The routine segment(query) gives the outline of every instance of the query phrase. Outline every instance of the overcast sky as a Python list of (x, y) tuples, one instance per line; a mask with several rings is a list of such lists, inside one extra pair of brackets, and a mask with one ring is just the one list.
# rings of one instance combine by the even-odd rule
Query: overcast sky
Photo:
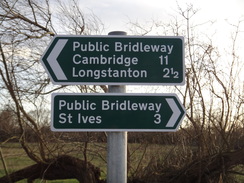
[[(129, 30), (130, 27), (129, 22), (138, 22), (143, 25), (149, 25), (152, 20), (164, 22), (164, 23), (176, 16), (180, 17), (178, 7), (185, 10), (188, 5), (192, 4), (194, 9), (198, 11), (194, 18), (192, 23), (195, 25), (210, 21), (214, 21), (214, 24), (206, 24), (205, 27), (201, 26), (197, 33), (200, 35), (206, 35), (206, 37), (210, 38), (214, 45), (224, 50), (229, 47), (232, 42), (231, 38), (236, 28), (230, 24), (236, 25), (242, 20), (243, 22), (240, 26), (240, 31), (243, 31), (238, 36), (238, 42), (239, 53), (244, 57), (243, 49), (244, 49), (243, 39), (244, 41), (244, 0), (172, 0), (80, 0), (80, 5), (85, 13), (90, 13), (92, 12), (101, 19), (105, 26), (105, 30), (103, 34), (106, 35), (111, 31), (115, 31), (115, 30), (128, 32), (128, 34), (133, 35)], [(165, 35), (159, 33), (151, 32), (151, 35)], [(204, 36), (200, 39), (204, 40)]]
[(109, 31), (116, 30), (126, 30), (128, 27), (127, 23), (130, 21), (137, 21), (141, 22), (153, 19), (162, 21), (162, 20), (166, 19), (171, 15), (175, 16), (177, 11), (177, 3), (183, 10), (186, 5), (191, 3), (195, 8), (199, 10), (197, 16), (199, 19), (199, 21), (206, 21), (208, 20), (219, 21), (223, 27), (227, 20), (233, 23), (238, 22), (241, 18), (244, 19), (244, 0), (180, 0), (176, 1), (172, 0), (111, 0), (79, 0), (80, 4), (85, 12), (91, 11), (100, 18), (106, 27), (106, 35)]

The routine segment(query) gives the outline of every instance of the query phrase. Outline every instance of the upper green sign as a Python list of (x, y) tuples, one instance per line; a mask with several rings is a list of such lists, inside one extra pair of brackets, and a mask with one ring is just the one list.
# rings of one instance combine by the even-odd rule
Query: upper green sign
[(52, 80), (54, 84), (72, 85), (83, 84), (106, 84), (117, 85), (139, 84), (172, 85), (183, 85), (185, 72), (184, 61), (184, 41), (183, 37), (166, 37), (132, 36), (55, 36), (41, 59), (41, 61)]

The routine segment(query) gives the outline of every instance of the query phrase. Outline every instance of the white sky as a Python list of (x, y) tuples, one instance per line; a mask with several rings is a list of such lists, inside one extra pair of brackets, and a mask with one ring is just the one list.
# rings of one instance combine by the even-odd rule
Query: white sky
[[(225, 49), (224, 47), (228, 47), (231, 43), (230, 41), (231, 35), (234, 31), (234, 27), (229, 24), (237, 25), (240, 20), (243, 20), (240, 29), (243, 33), (238, 35), (238, 39), (241, 40), (240, 45), (240, 49), (244, 48), (242, 41), (244, 38), (244, 0), (173, 0), (80, 0), (79, 2), (82, 9), (86, 14), (92, 12), (101, 19), (105, 26), (105, 30), (104, 35), (107, 35), (111, 31), (125, 31), (131, 34), (129, 30), (131, 26), (130, 22), (139, 22), (141, 25), (150, 26), (153, 20), (160, 22), (167, 23), (169, 19), (172, 19), (172, 16), (176, 17), (180, 17), (178, 7), (178, 5), (181, 9), (186, 10), (187, 5), (192, 4), (194, 9), (198, 11), (192, 20), (194, 25), (203, 23), (209, 21), (213, 21), (215, 24), (206, 24), (206, 26), (201, 26), (197, 33), (200, 35), (206, 35), (213, 40), (214, 46), (221, 47), (221, 49)], [(156, 35), (156, 33), (152, 31), (151, 35)], [(244, 59), (244, 53), (242, 50), (243, 57)]]
[(130, 21), (142, 21), (154, 19), (159, 20), (167, 19), (171, 15), (176, 15), (177, 9), (177, 5), (178, 3), (183, 10), (187, 3), (188, 4), (192, 3), (194, 7), (200, 11), (197, 14), (199, 21), (216, 20), (222, 24), (227, 22), (224, 21), (227, 19), (232, 23), (236, 22), (242, 17), (244, 20), (244, 0), (179, 0), (178, 1), (171, 0), (110, 0), (79, 0), (80, 4), (83, 10), (88, 12), (91, 11), (101, 19), (104, 23), (106, 27), (106, 34), (111, 31), (116, 30), (126, 30), (127, 26), (126, 24)]

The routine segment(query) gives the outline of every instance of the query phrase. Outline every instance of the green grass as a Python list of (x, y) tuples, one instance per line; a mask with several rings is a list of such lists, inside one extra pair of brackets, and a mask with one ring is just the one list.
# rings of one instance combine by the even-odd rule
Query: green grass
[[(36, 163), (30, 159), (18, 143), (8, 143), (1, 147), (2, 151), (7, 167), (9, 173), (10, 173), (31, 165)], [(90, 161), (97, 166), (101, 168), (105, 169), (106, 167), (105, 163), (102, 163), (102, 161), (92, 153), (89, 153), (89, 161)], [(67, 180), (62, 180), (46, 181), (49, 183), (77, 183), (79, 182), (75, 179), (71, 179)], [(5, 172), (3, 166), (2, 161), (0, 161), (0, 177), (5, 176)], [(82, 156), (80, 152), (69, 152), (70, 155), (78, 157), (82, 159)], [(65, 148), (60, 151), (64, 151), (72, 148), (70, 144), (67, 144), (62, 147)], [(25, 183), (28, 181), (26, 180), (20, 180), (22, 181), (18, 181), (18, 183)], [(33, 149), (34, 151), (37, 146), (38, 145), (34, 144), (33, 143)], [(39, 183), (43, 181), (39, 180), (38, 178), (35, 182), (35, 183)], [(103, 172), (103, 177), (105, 177), (104, 170)]]
[[(158, 158), (166, 153), (162, 153), (162, 146), (158, 145), (134, 144), (128, 144), (128, 148), (131, 155), (129, 159), (130, 160), (129, 175), (135, 174), (136, 172), (141, 170), (137, 167), (143, 167), (147, 166), (151, 158), (152, 154), (156, 154)], [(2, 150), (7, 166), (9, 174), (10, 173), (23, 168), (31, 165), (35, 163), (31, 159), (27, 157), (26, 153), (24, 151), (18, 143), (7, 143), (2, 146)], [(106, 154), (107, 156), (106, 149), (106, 143), (90, 143), (88, 146), (88, 160), (93, 164), (101, 169), (102, 173), (101, 178), (104, 179), (106, 178)], [(83, 154), (83, 150), (84, 144), (80, 143), (65, 143), (60, 145), (59, 144), (58, 153), (63, 154), (61, 153), (66, 153), (84, 160)], [(79, 181), (73, 180), (58, 180), (54, 181), (48, 181), (48, 183), (60, 183), (67, 182), (76, 183)], [(3, 167), (2, 162), (0, 162), (0, 177), (4, 176), (5, 174)], [(31, 144), (34, 151), (37, 151), (37, 144)], [(50, 144), (50, 148), (57, 148), (55, 144)], [(165, 146), (164, 151), (167, 152), (169, 148)], [(18, 183), (23, 183), (27, 180), (23, 180)], [(37, 180), (36, 183), (41, 181)]]
[[(80, 182), (74, 179), (70, 179), (68, 180), (61, 180), (49, 181), (44, 182), (46, 183), (78, 183)], [(28, 181), (25, 179), (21, 181), (16, 182), (19, 183), (25, 183)], [(35, 180), (34, 183), (39, 183), (42, 181), (38, 179), (39, 180)]]
[[(172, 146), (165, 146), (153, 144), (138, 144), (128, 144), (129, 155), (130, 153), (128, 168), (128, 176), (134, 176), (139, 174), (143, 174), (143, 168), (147, 167), (150, 161), (154, 160), (163, 162), (166, 156), (172, 157), (173, 153), (179, 153), (183, 150), (178, 147)], [(10, 173), (23, 168), (31, 165), (36, 163), (30, 159), (18, 143), (6, 143), (2, 148), (3, 155), (7, 165), (8, 172)], [(87, 157), (90, 162), (101, 169), (102, 173), (102, 179), (106, 179), (106, 143), (92, 143), (88, 145), (88, 149), (87, 151), (88, 155)], [(79, 158), (84, 160), (83, 154), (83, 150), (84, 144), (80, 143), (65, 143), (63, 144), (59, 144), (55, 152), (61, 154), (68, 154)], [(77, 179), (72, 179), (68, 180), (63, 180), (47, 181), (47, 183), (78, 183)], [(244, 182), (244, 176), (240, 175), (235, 175), (237, 182)], [(0, 177), (5, 175), (2, 162), (0, 160)], [(244, 166), (238, 166), (235, 170), (240, 172), (244, 172)], [(34, 151), (37, 151), (37, 144), (31, 144)], [(50, 149), (56, 148), (57, 144), (50, 144)], [(19, 183), (27, 183), (26, 179), (18, 182)], [(43, 181), (40, 180), (36, 180), (35, 183), (39, 183)]]

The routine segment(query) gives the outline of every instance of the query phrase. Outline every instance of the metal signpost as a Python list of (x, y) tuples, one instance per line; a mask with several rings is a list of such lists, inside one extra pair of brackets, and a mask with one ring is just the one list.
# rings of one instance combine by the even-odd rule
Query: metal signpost
[(41, 58), (42, 63), (54, 84), (66, 85), (91, 84), (125, 85), (130, 84), (143, 85), (141, 84), (160, 85), (183, 85), (185, 72), (184, 61), (184, 42), (183, 37), (147, 36), (125, 36), (120, 34), (118, 35), (100, 36), (55, 36), (53, 40)]
[[(122, 131), (114, 132), (111, 131), (107, 133), (107, 182), (110, 183), (116, 182), (121, 183), (126, 183), (127, 181), (127, 133), (126, 131)], [(115, 86), (109, 86), (108, 88), (108, 92), (111, 93), (125, 93), (126, 91), (126, 86), (117, 86), (113, 85)], [(112, 123), (116, 123), (115, 121)]]
[[(127, 181), (127, 132), (120, 131), (118, 132), (108, 132), (107, 139), (107, 182), (110, 183), (116, 182), (121, 183), (126, 183)], [(109, 85), (108, 88), (108, 92), (111, 93), (125, 93), (126, 91), (126, 86), (116, 85)], [(110, 32), (109, 35), (114, 35), (126, 36), (127, 34), (126, 32), (120, 31), (113, 31), (115, 32)]]
[(110, 32), (108, 36), (55, 36), (40, 60), (51, 79), (53, 84), (64, 85), (108, 85), (108, 94), (52, 94), (52, 118), (51, 127), (53, 131), (108, 131), (107, 180), (108, 183), (127, 183), (127, 131), (155, 131), (168, 132), (177, 130), (185, 114), (185, 110), (178, 98), (175, 94), (125, 94), (126, 85), (184, 85), (185, 81), (184, 44), (184, 38), (179, 36), (170, 37), (164, 36), (126, 36), (126, 32), (118, 31)]

